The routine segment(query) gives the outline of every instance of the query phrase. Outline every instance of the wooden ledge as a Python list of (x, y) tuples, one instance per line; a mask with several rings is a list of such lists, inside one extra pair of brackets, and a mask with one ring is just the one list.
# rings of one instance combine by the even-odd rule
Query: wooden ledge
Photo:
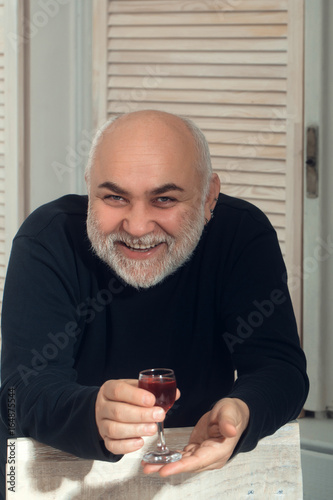
[[(293, 422), (284, 426), (273, 435), (262, 439), (252, 452), (239, 454), (222, 469), (194, 474), (183, 474), (163, 479), (157, 474), (149, 476), (144, 475), (140, 464), (143, 453), (156, 445), (156, 437), (146, 438), (144, 448), (136, 452), (126, 455), (118, 463), (112, 463), (81, 459), (42, 444), (28, 438), (9, 439), (7, 443), (12, 443), (12, 448), (8, 447), (7, 474), (13, 471), (10, 461), (10, 451), (15, 451), (15, 492), (8, 490), (9, 482), (6, 486), (8, 500), (20, 498), (27, 500), (100, 500), (115, 499), (138, 500), (169, 500), (187, 498), (214, 500), (225, 498), (234, 500), (241, 499), (267, 500), (273, 498), (284, 500), (302, 500), (302, 480), (300, 456), (300, 445), (298, 423)], [(192, 428), (165, 429), (167, 444), (174, 449), (181, 449), (186, 445)]]

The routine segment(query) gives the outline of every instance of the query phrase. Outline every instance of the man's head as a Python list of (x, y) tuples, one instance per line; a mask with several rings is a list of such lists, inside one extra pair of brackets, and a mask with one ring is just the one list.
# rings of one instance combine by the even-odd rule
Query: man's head
[(174, 115), (157, 111), (142, 111), (123, 115), (105, 125), (95, 138), (86, 172), (86, 178), (89, 196), (89, 210), (87, 224), (88, 234), (95, 252), (121, 277), (132, 286), (146, 288), (159, 282), (178, 268), (190, 257), (200, 238), (206, 219), (210, 220), (210, 209), (214, 207), (219, 190), (219, 182), (216, 174), (212, 174), (208, 149), (203, 134), (190, 122)]

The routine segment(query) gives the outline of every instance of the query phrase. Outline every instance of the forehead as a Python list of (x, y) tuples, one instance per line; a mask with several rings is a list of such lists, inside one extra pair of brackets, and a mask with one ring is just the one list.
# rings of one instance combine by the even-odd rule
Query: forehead
[(195, 142), (191, 133), (183, 122), (178, 119), (164, 120), (154, 117), (143, 119), (130, 119), (117, 122), (104, 132), (97, 150), (93, 169), (91, 174), (92, 180), (96, 177), (97, 182), (111, 181), (135, 183), (144, 181), (148, 184), (157, 185), (173, 182), (187, 184), (197, 183), (199, 176), (196, 167), (197, 156)]

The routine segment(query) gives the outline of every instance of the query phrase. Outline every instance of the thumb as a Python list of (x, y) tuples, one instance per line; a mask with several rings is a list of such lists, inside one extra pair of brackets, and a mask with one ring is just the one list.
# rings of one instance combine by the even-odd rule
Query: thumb
[(236, 436), (237, 434), (237, 430), (236, 425), (233, 419), (226, 417), (224, 419), (223, 415), (219, 423), (219, 427), (221, 435), (225, 437), (229, 437), (231, 438)]
[(223, 402), (219, 408), (217, 418), (220, 432), (222, 436), (229, 437), (235, 437), (237, 434), (237, 426), (239, 422), (237, 412), (233, 403)]

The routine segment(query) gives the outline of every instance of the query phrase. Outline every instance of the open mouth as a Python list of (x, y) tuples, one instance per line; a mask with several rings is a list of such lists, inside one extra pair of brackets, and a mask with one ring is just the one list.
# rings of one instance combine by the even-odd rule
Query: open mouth
[(125, 243), (120, 241), (119, 244), (134, 252), (142, 252), (142, 253), (151, 251), (152, 250), (163, 243), (164, 242), (155, 243), (157, 244), (147, 246), (147, 245), (140, 244), (136, 244), (128, 245)]

